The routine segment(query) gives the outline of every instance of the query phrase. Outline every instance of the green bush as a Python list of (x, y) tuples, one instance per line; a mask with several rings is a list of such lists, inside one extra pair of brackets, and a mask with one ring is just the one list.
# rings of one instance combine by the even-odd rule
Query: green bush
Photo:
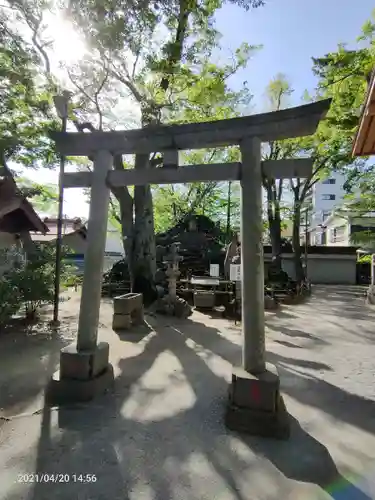
[(19, 292), (17, 286), (9, 280), (5, 275), (0, 278), (0, 326), (8, 322), (14, 314), (16, 314), (19, 309), (21, 305), (21, 301)]
[[(4, 300), (0, 301), (5, 305), (5, 309), (9, 311), (12, 316), (20, 307), (20, 305), (24, 305), (25, 309), (26, 318), (32, 320), (36, 318), (38, 310), (42, 305), (53, 303), (54, 297), (55, 271), (55, 248), (51, 245), (41, 244), (37, 244), (34, 253), (29, 256), (24, 266), (16, 267), (5, 274), (3, 292)], [(63, 284), (72, 273), (72, 267), (65, 264), (62, 259), (60, 280)], [(17, 299), (18, 306), (15, 310), (15, 306), (12, 293)], [(62, 257), (64, 257), (65, 249), (64, 249)]]
[(367, 263), (370, 264), (371, 264), (372, 259), (372, 255), (364, 255), (360, 257), (359, 257), (357, 262), (363, 264)]

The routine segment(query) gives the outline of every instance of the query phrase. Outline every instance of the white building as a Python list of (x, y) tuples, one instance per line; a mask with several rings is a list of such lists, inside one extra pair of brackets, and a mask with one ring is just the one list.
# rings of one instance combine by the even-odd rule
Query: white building
[(343, 200), (346, 193), (344, 189), (344, 185), (346, 180), (346, 176), (338, 173), (332, 173), (329, 178), (326, 179), (315, 184), (312, 189), (312, 227), (322, 223), (330, 215), (334, 208), (342, 205)]
[(346, 176), (339, 173), (332, 173), (329, 178), (325, 179), (314, 184), (304, 204), (309, 205), (310, 218), (309, 216), (310, 236), (310, 241), (312, 245), (319, 245), (324, 243), (321, 239), (321, 233), (323, 232), (318, 229), (329, 216), (330, 216), (334, 209), (342, 205), (346, 193), (344, 189), (344, 185), (346, 180)]
[[(346, 211), (345, 210), (341, 213), (332, 213), (324, 222), (321, 227), (316, 228), (316, 235), (321, 240), (321, 244), (331, 246), (352, 246), (353, 244), (352, 238), (355, 233), (361, 233), (363, 232), (375, 234), (375, 214), (371, 212), (365, 215), (360, 216), (354, 212)], [(361, 247), (367, 247), (364, 243)], [(368, 246), (371, 248), (372, 244)]]

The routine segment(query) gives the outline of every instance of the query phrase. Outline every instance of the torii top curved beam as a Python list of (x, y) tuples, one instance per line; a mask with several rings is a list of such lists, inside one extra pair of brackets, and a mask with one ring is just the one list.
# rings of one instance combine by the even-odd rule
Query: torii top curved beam
[(56, 132), (51, 132), (50, 136), (56, 143), (57, 150), (62, 154), (72, 156), (88, 156), (100, 150), (106, 150), (114, 154), (130, 154), (159, 152), (170, 149), (179, 150), (195, 149), (233, 145), (241, 143), (242, 139), (249, 136), (257, 136), (260, 140), (265, 142), (311, 135), (315, 132), (320, 120), (327, 114), (331, 103), (331, 98), (313, 103), (278, 111), (216, 121), (177, 125), (167, 125), (151, 126), (141, 129), (106, 132), (101, 131), (86, 133), (76, 132), (72, 133)]

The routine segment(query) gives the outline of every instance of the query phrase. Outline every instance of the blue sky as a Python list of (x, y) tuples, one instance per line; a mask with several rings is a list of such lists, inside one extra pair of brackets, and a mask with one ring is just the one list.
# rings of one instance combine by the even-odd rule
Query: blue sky
[(245, 41), (252, 45), (263, 44), (263, 49), (256, 54), (246, 70), (233, 77), (231, 84), (235, 87), (246, 79), (254, 96), (254, 101), (257, 111), (260, 111), (264, 103), (264, 90), (271, 79), (278, 73), (284, 73), (294, 88), (293, 104), (297, 104), (305, 89), (312, 90), (317, 82), (311, 70), (312, 65), (311, 56), (318, 57), (334, 50), (340, 42), (353, 46), (363, 24), (370, 17), (375, 5), (374, 0), (266, 0), (266, 6), (247, 12), (240, 8), (227, 3), (218, 13), (216, 26), (223, 36), (220, 44), (233, 50)]

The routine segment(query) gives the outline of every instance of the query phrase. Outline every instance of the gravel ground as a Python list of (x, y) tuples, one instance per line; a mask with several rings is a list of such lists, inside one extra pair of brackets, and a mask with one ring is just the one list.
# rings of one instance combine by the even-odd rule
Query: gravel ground
[(43, 407), (43, 386), (57, 365), (59, 348), (74, 340), (80, 294), (73, 293), (62, 305), (63, 322), (59, 331), (52, 332), (42, 325), (26, 332), (5, 333), (0, 340), (0, 410), (2, 417), (0, 432), (0, 500), (72, 500), (129, 500), (303, 500), (308, 499), (367, 500), (375, 497), (375, 309), (365, 305), (361, 289), (354, 287), (316, 287), (308, 304), (285, 306), (277, 313), (267, 313), (267, 348), (269, 361), (278, 366), (285, 401), (292, 420), (292, 435), (288, 443), (241, 436), (227, 431), (223, 424), (223, 413), (232, 364), (240, 363), (241, 330), (226, 320), (212, 318), (197, 312), (188, 320), (147, 317), (149, 325), (120, 337), (111, 330), (111, 301), (102, 301), (100, 339), (110, 342), (116, 380), (114, 392), (86, 405), (57, 410)]

